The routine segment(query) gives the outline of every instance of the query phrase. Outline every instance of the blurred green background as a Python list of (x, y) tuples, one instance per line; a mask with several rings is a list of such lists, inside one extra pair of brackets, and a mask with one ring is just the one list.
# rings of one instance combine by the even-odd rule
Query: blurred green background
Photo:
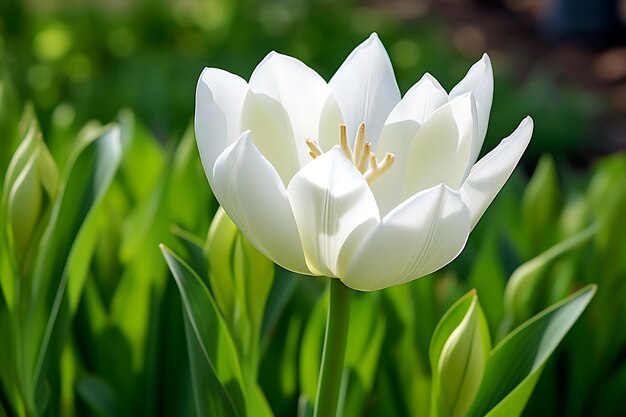
[[(345, 415), (428, 416), (428, 344), (435, 325), (447, 308), (470, 288), (477, 288), (494, 338), (587, 283), (599, 283), (599, 291), (589, 308), (547, 367), (526, 412), (526, 416), (621, 416), (626, 388), (626, 224), (626, 52), (625, 1), (403, 0), (342, 1), (320, 0), (23, 0), (2, 0), (0, 7), (0, 167), (2, 178), (22, 138), (41, 132), (61, 177), (60, 184), (71, 184), (63, 202), (82, 216), (60, 219), (67, 240), (52, 253), (71, 270), (69, 308), (60, 312), (42, 380), (29, 385), (11, 372), (20, 339), (10, 329), (6, 299), (0, 305), (0, 415), (27, 415), (28, 401), (45, 405), (45, 415), (71, 416), (194, 415), (192, 380), (179, 295), (156, 245), (163, 241), (178, 251), (200, 272), (207, 272), (207, 231), (217, 207), (200, 166), (190, 125), (197, 77), (205, 66), (222, 68), (246, 78), (271, 49), (295, 56), (329, 79), (352, 49), (375, 30), (389, 51), (402, 92), (406, 90), (428, 70), (449, 90), (485, 51), (491, 55), (495, 73), (495, 96), (484, 152), (489, 151), (529, 113), (537, 126), (523, 162), (474, 232), (463, 255), (439, 273), (404, 286), (358, 297), (355, 310), (384, 312), (361, 315), (356, 327), (371, 328), (347, 361), (354, 378), (360, 378)], [(316, 351), (310, 347), (323, 325), (323, 280), (294, 277), (277, 267), (262, 324), (258, 380), (276, 416), (294, 416), (304, 393), (314, 391)], [(28, 291), (33, 268), (44, 229), (54, 226), (52, 211), (60, 196), (47, 188), (22, 252), (17, 257), (19, 276)], [(119, 159), (105, 157), (91, 145), (115, 133), (95, 126), (113, 121), (120, 124), (122, 149)], [(510, 275), (539, 255), (541, 267), (526, 274), (522, 294), (509, 294)], [(76, 179), (92, 175), (97, 169), (113, 176), (87, 193)], [(73, 241), (91, 242), (81, 262), (70, 256)], [(52, 300), (64, 264), (50, 267)], [(579, 238), (591, 223), (600, 227), (592, 237)], [(568, 248), (543, 252), (572, 236)], [(516, 311), (505, 297), (524, 300)], [(2, 193), (6, 196), (13, 185), (8, 174)], [(48, 317), (50, 304), (42, 303), (42, 317)], [(85, 238), (78, 230), (92, 230)], [(365, 366), (358, 359), (368, 354)]]

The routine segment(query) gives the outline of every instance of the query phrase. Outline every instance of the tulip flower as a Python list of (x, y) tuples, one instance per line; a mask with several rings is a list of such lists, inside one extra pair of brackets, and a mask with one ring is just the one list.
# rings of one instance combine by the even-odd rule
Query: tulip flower
[(251, 243), (276, 263), (298, 273), (336, 278), (353, 289), (368, 291), (401, 284), (434, 272), (449, 263), (461, 252), (470, 233), (517, 164), (530, 139), (534, 125), (527, 117), (511, 135), (476, 163), (486, 133), (493, 93), (493, 78), (490, 60), (486, 54), (448, 94), (432, 75), (425, 74), (402, 98), (386, 51), (375, 33), (351, 53), (329, 83), (297, 59), (272, 52), (257, 66), (248, 82), (221, 69), (205, 68), (197, 84), (195, 123), (197, 142), (206, 174), (217, 200)]
[(226, 71), (207, 67), (199, 78), (196, 95), (195, 132), (203, 166), (217, 200), (248, 240), (261, 252), (280, 266), (298, 273), (331, 277), (330, 303), (314, 417), (336, 416), (349, 322), (350, 288), (368, 291), (405, 283), (440, 269), (459, 255), (475, 225), (511, 174), (529, 142), (534, 125), (529, 117), (494, 149), (476, 163), (485, 137), (493, 95), (493, 74), (487, 54), (469, 69), (467, 74), (448, 94), (432, 76), (426, 73), (402, 98), (387, 54), (377, 35), (373, 34), (350, 54), (329, 82), (297, 59), (272, 52), (257, 66), (248, 82)]

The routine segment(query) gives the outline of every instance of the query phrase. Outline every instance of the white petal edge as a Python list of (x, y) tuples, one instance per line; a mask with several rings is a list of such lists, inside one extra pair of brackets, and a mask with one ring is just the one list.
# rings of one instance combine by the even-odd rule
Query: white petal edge
[(401, 204), (384, 217), (382, 221), (370, 231), (354, 254), (347, 268), (340, 277), (346, 285), (357, 290), (368, 291), (376, 290), (408, 282), (431, 273), (441, 268), (457, 257), (464, 247), (470, 232), (470, 214), (459, 193), (443, 185), (438, 185), (415, 195)]
[[(289, 117), (299, 160), (301, 166), (310, 161), (309, 150), (306, 144), (306, 138), (319, 141), (320, 131), (320, 123), (323, 111), (326, 113), (333, 110), (332, 121), (335, 145), (338, 141), (337, 132), (338, 126), (341, 122), (341, 115), (338, 107), (327, 101), (334, 101), (331, 89), (326, 82), (318, 73), (295, 58), (272, 51), (255, 69), (250, 79), (250, 89), (258, 94), (265, 94), (282, 104)], [(331, 116), (325, 113), (325, 119)]]
[(473, 229), (495, 197), (510, 176), (528, 145), (532, 135), (534, 124), (531, 117), (526, 117), (512, 134), (506, 138), (495, 148), (474, 165), (468, 177), (460, 188), (461, 195), (471, 212)]
[(249, 132), (244, 132), (238, 140), (227, 148), (218, 158), (214, 168), (215, 196), (226, 212), (241, 231), (256, 248), (277, 264), (291, 271), (306, 274), (310, 274), (305, 262), (297, 227), (285, 188), (277, 172), (261, 153), (252, 141)]
[(223, 70), (212, 68), (205, 68), (199, 77), (196, 90), (196, 99), (194, 119), (194, 125), (197, 144), (204, 169), (211, 187), (213, 188), (213, 167), (217, 158), (227, 146), (237, 140), (241, 132), (239, 128), (241, 111), (248, 87), (247, 83), (240, 77)]
[(409, 89), (392, 111), (385, 124), (390, 124), (406, 120), (413, 120), (421, 124), (437, 109), (449, 101), (447, 93), (436, 79), (427, 72), (418, 82)]
[(489, 56), (485, 53), (480, 60), (473, 64), (466, 75), (450, 92), (450, 100), (466, 93), (470, 92), (474, 95), (476, 102), (478, 121), (477, 136), (471, 163), (475, 162), (479, 154), (485, 138), (488, 127), (489, 117), (492, 104), (494, 87), (493, 72), (491, 62)]
[(339, 254), (347, 238), (357, 229), (363, 231), (363, 227), (372, 226), (380, 220), (375, 199), (364, 178), (345, 156), (340, 148), (337, 146), (318, 157), (301, 169), (293, 178), (287, 188), (287, 192), (293, 211), (300, 236), (308, 268), (316, 275), (336, 277)]
[(372, 33), (370, 37), (354, 49), (329, 82), (342, 113), (344, 122), (347, 126), (348, 139), (352, 145), (360, 122), (365, 122), (367, 130), (367, 140), (371, 142), (374, 149), (387, 117), (400, 100), (400, 93), (389, 57), (384, 47), (376, 33)]

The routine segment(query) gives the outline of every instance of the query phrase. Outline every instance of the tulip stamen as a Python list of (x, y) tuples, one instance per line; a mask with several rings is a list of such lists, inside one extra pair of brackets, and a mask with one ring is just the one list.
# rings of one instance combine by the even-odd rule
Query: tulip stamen
[(389, 170), (393, 164), (395, 160), (395, 155), (391, 153), (387, 153), (381, 163), (377, 162), (375, 154), (372, 151), (370, 154), (370, 169), (363, 176), (370, 185), (378, 178), (383, 174)]
[(366, 142), (364, 146), (363, 151), (360, 157), (360, 158), (356, 164), (356, 168), (363, 174), (364, 174), (368, 167), (368, 158), (371, 154), (371, 144), (370, 142)]
[(314, 159), (319, 156), (323, 153), (319, 145), (316, 141), (310, 139), (306, 139), (306, 143), (310, 150), (309, 155), (310, 155), (312, 159)]
[[(340, 136), (340, 146), (343, 152), (346, 157), (364, 177), (370, 185), (378, 178), (390, 169), (394, 162), (395, 156), (388, 152), (380, 163), (377, 161), (375, 153), (371, 151), (371, 142), (367, 142), (365, 136), (365, 123), (361, 123), (356, 134), (354, 150), (350, 147), (347, 137), (347, 129), (345, 124), (339, 124)], [(313, 160), (324, 153), (316, 140), (306, 139), (306, 143), (309, 149), (309, 154)]]
[(350, 162), (353, 162), (353, 156), (352, 151), (348, 143), (346, 125), (344, 124), (340, 124), (339, 129), (340, 127), (340, 146), (346, 157)]
[(355, 165), (362, 174), (364, 172), (360, 169), (361, 161), (365, 153), (366, 142), (365, 139), (365, 123), (362, 122), (359, 126), (356, 136), (354, 149), (353, 156), (353, 161)]

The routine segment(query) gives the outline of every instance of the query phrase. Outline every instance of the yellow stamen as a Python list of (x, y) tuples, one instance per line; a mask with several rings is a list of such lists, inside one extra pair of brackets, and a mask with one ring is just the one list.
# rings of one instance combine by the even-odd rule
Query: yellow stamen
[(310, 139), (306, 139), (306, 143), (310, 150), (309, 155), (314, 159), (322, 154), (322, 151), (317, 142)]
[(340, 127), (340, 145), (343, 152), (350, 162), (353, 162), (352, 155), (352, 151), (349, 146), (347, 136), (346, 125), (344, 124), (340, 124), (339, 129)]
[(370, 153), (370, 169), (364, 176), (366, 180), (370, 185), (378, 178), (383, 174), (389, 170), (393, 164), (395, 160), (395, 156), (388, 152), (383, 160), (380, 164), (376, 161), (375, 153)]
[[(371, 151), (371, 142), (366, 142), (365, 133), (365, 123), (360, 123), (355, 140), (354, 152), (348, 143), (347, 134), (347, 129), (345, 124), (340, 124), (340, 146), (345, 156), (359, 171), (370, 185), (379, 177), (390, 169), (394, 162), (395, 156), (388, 152), (380, 163), (377, 162), (375, 153)], [(306, 144), (310, 150), (309, 154), (313, 160), (323, 153), (317, 141), (306, 139)]]
[(368, 162), (368, 158), (371, 153), (371, 143), (367, 142), (364, 147), (361, 156), (356, 165), (356, 167), (363, 175), (367, 169)]
[(359, 126), (356, 137), (355, 144), (354, 148), (353, 161), (358, 168), (359, 163), (363, 155), (365, 146), (365, 123), (361, 123)]

